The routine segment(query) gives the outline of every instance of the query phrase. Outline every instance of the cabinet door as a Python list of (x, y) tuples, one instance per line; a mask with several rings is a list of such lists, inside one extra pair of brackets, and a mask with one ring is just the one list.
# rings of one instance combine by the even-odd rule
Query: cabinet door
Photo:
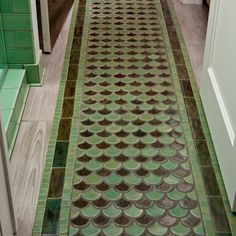
[(224, 182), (232, 210), (236, 212), (236, 204), (235, 200), (236, 186), (235, 182), (236, 176), (236, 146), (235, 142), (236, 128), (236, 102), (235, 98), (236, 84), (236, 48), (235, 44), (236, 40), (236, 13), (235, 15), (236, 4), (236, 0), (215, 0), (211, 2), (208, 26), (202, 79), (199, 84), (202, 99), (211, 133)]

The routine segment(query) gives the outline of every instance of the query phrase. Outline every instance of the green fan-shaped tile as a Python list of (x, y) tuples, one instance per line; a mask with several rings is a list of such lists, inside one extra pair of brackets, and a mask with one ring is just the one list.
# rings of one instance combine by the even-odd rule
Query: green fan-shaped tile
[(112, 173), (112, 174), (108, 176), (105, 178), (105, 182), (108, 184), (113, 185), (119, 184), (122, 180), (122, 177), (114, 173)]
[(164, 182), (170, 185), (174, 185), (180, 182), (181, 180), (181, 178), (178, 178), (172, 175), (170, 175), (168, 176), (164, 178), (163, 177)]
[(176, 189), (174, 189), (174, 190), (168, 193), (167, 194), (169, 199), (178, 201), (179, 200), (183, 199), (185, 196), (185, 194), (181, 192)]
[(116, 208), (112, 205), (107, 208), (103, 210), (102, 210), (104, 215), (110, 218), (115, 218), (119, 216), (121, 213), (123, 211)]
[(80, 232), (78, 232), (78, 228), (76, 227), (72, 227), (74, 226), (70, 225), (69, 230), (69, 235), (72, 236), (76, 235)]
[(176, 151), (168, 147), (163, 147), (165, 148), (160, 149), (160, 155), (167, 157), (174, 157), (176, 155)]
[(120, 155), (121, 154), (121, 150), (113, 146), (112, 146), (108, 147), (108, 148), (104, 150), (104, 154), (109, 157), (115, 157)]
[(129, 121), (133, 121), (137, 119), (137, 115), (136, 115), (132, 113), (129, 112), (127, 113), (123, 115), (122, 114), (122, 118), (126, 121), (131, 122)]
[(112, 102), (112, 103), (106, 105), (106, 108), (111, 111), (114, 111), (119, 109), (120, 107), (120, 105), (115, 103), (116, 102)]
[(182, 168), (184, 168), (186, 170), (190, 170), (191, 169), (190, 164), (189, 162), (186, 162), (181, 164)]
[[(115, 83), (119, 81), (119, 79), (112, 76), (113, 77), (108, 78), (106, 81), (109, 83)], [(115, 64), (114, 63), (114, 65), (115, 65)]]
[(124, 126), (123, 130), (129, 133), (132, 133), (138, 130), (139, 129), (138, 126), (134, 125), (131, 123), (127, 124), (129, 125)]
[(139, 155), (140, 154), (140, 150), (130, 145), (131, 146), (128, 146), (125, 150), (124, 148), (123, 154), (128, 157), (135, 157)]
[(142, 115), (140, 115), (139, 119), (143, 121), (149, 121), (153, 119), (154, 118), (152, 114), (150, 114), (147, 112), (143, 113)]
[(199, 218), (201, 217), (201, 213), (199, 209), (200, 208), (196, 208), (191, 210), (190, 209), (191, 214), (196, 217)]
[(117, 125), (114, 123), (113, 123), (105, 129), (107, 130), (107, 131), (112, 133), (116, 133), (120, 131), (121, 131), (122, 127)]
[(169, 106), (163, 103), (160, 103), (155, 106), (158, 110), (159, 110), (163, 111), (168, 109)]
[(167, 231), (168, 230), (167, 228), (160, 225), (160, 224), (156, 224), (152, 226), (153, 227), (148, 228), (148, 230), (151, 234), (155, 235), (160, 236), (164, 235)]
[(91, 157), (98, 157), (102, 155), (103, 153), (103, 151), (94, 146), (92, 147), (86, 151), (87, 155)]
[(96, 113), (94, 114), (93, 114), (89, 116), (90, 120), (95, 122), (102, 121), (104, 118), (105, 117), (97, 113)]
[(187, 196), (191, 199), (193, 200), (197, 200), (197, 195), (195, 191), (194, 191), (187, 193)]
[[(113, 122), (116, 121), (118, 121), (120, 119), (120, 115), (117, 114), (113, 112), (111, 113), (107, 115), (106, 114), (106, 119)], [(104, 115), (103, 118), (104, 120)]]
[(127, 103), (123, 105), (122, 104), (123, 109), (130, 111), (135, 109), (136, 105), (132, 103)]
[(110, 189), (104, 193), (103, 194), (104, 198), (110, 201), (114, 201), (119, 199), (120, 198), (122, 194), (118, 192), (117, 193), (114, 189)]
[(125, 227), (125, 231), (126, 231), (128, 235), (137, 236), (142, 235), (144, 232), (145, 228), (143, 227), (141, 227), (136, 224), (132, 224), (132, 225), (126, 228)]
[(86, 163), (85, 163), (84, 167), (85, 165), (86, 169), (93, 171), (95, 171), (100, 169), (104, 166), (102, 164), (92, 159), (92, 160)]
[(104, 234), (108, 236), (118, 236), (122, 233), (123, 229), (123, 228), (115, 226), (114, 224), (110, 224), (109, 226), (103, 229)]
[(146, 193), (146, 197), (150, 200), (155, 201), (161, 200), (163, 198), (164, 194), (162, 192), (158, 191), (150, 191)]
[(89, 218), (97, 216), (100, 212), (101, 211), (95, 208), (91, 205), (88, 206), (88, 207), (81, 209), (82, 214), (86, 217)]
[(146, 93), (144, 93), (140, 95), (139, 98), (141, 101), (148, 101), (150, 98), (150, 96), (145, 94)]
[(168, 132), (172, 131), (173, 128), (170, 126), (164, 123), (162, 124), (161, 125), (156, 127), (159, 132), (164, 133), (170, 133)]
[(128, 144), (134, 144), (138, 142), (139, 140), (137, 137), (131, 134), (126, 137), (122, 139), (124, 140), (123, 141)]
[(146, 210), (147, 214), (151, 216), (152, 217), (156, 218), (161, 216), (164, 215), (164, 214), (166, 210), (158, 207), (157, 206), (156, 204), (152, 204), (154, 205)]
[(185, 137), (184, 136), (180, 136), (176, 138), (176, 141), (181, 144), (185, 144), (186, 140), (185, 142)]
[(170, 137), (169, 135), (165, 134), (166, 135), (162, 135), (159, 139), (159, 141), (163, 144), (167, 144), (165, 145), (172, 144), (174, 142), (174, 138)]
[(79, 131), (81, 133), (87, 130), (88, 128), (89, 127), (82, 125), (84, 124), (80, 124)]
[(101, 194), (97, 192), (92, 189), (88, 191), (83, 193), (82, 195), (85, 200), (92, 201), (98, 199), (101, 195)]
[(120, 90), (121, 89), (117, 86), (115, 86), (111, 85), (107, 87), (108, 90), (112, 92), (115, 92)]
[(192, 175), (190, 175), (184, 178), (184, 179), (187, 183), (192, 184), (193, 184), (194, 180), (193, 182), (193, 178)]
[(147, 157), (151, 157), (149, 158), (156, 156), (158, 152), (157, 149), (153, 148), (149, 146), (144, 149), (142, 149), (142, 152), (143, 156)]
[(88, 226), (82, 229), (81, 228), (81, 233), (82, 231), (83, 235), (88, 236), (95, 236), (99, 234), (100, 233), (100, 229), (99, 228), (94, 226), (91, 224), (88, 225)]
[(199, 225), (193, 228), (193, 231), (198, 235), (205, 235), (204, 229), (202, 224)]
[(160, 121), (164, 121), (162, 122), (168, 121), (170, 117), (164, 113), (162, 112), (156, 116), (156, 120), (157, 119)]
[(158, 176), (152, 174), (151, 173), (148, 177), (144, 178), (145, 183), (153, 185), (154, 184), (159, 184), (161, 182), (161, 178)]
[(137, 98), (136, 97), (136, 96), (133, 95), (129, 93), (125, 94), (127, 95), (122, 96), (122, 100), (123, 99), (129, 102)]
[(95, 103), (93, 104), (92, 104), (89, 106), (91, 109), (97, 111), (102, 110), (106, 107), (102, 104), (100, 103)]
[(147, 135), (143, 137), (142, 136), (141, 141), (146, 144), (151, 144), (155, 142), (156, 142), (157, 138), (154, 137), (150, 135)]
[(183, 149), (178, 152), (183, 156), (188, 156), (188, 153), (186, 149)]
[(119, 168), (121, 165), (121, 163), (117, 162), (112, 159), (111, 160), (105, 163), (104, 166), (106, 169), (113, 170), (119, 169)]
[(127, 200), (134, 201), (140, 200), (142, 198), (142, 194), (138, 192), (137, 192), (133, 189), (129, 191), (130, 192), (125, 193), (125, 198), (126, 196)]
[(104, 127), (99, 125), (94, 125), (88, 128), (88, 130), (92, 133), (98, 133), (103, 131), (104, 129)]
[(117, 136), (113, 134), (109, 136), (110, 137), (105, 138), (105, 142), (109, 144), (116, 144), (120, 142), (121, 140), (121, 138), (117, 137)]
[(176, 128), (175, 126), (175, 131), (182, 133), (183, 131), (182, 126), (177, 126)]
[(140, 183), (142, 179), (138, 176), (132, 173), (132, 174), (129, 175), (124, 178), (124, 181), (128, 184), (135, 185)]
[(143, 167), (148, 170), (155, 170), (159, 168), (160, 166), (160, 164), (151, 160), (150, 161), (146, 161), (148, 162), (143, 163)]
[(146, 133), (148, 133), (153, 132), (156, 128), (157, 127), (150, 125), (152, 124), (146, 123), (142, 126), (141, 125), (141, 130)]
[(153, 106), (145, 102), (143, 104), (139, 105), (140, 109), (144, 111), (147, 111), (152, 109), (153, 107)]
[(188, 210), (182, 208), (178, 205), (174, 208), (169, 210), (170, 214), (174, 217), (180, 218), (185, 216), (188, 212)]
[(171, 227), (171, 231), (176, 235), (182, 236), (183, 235), (188, 235), (188, 233), (189, 233), (191, 229), (185, 226), (180, 223), (179, 224), (173, 227)]
[(143, 210), (138, 208), (133, 205), (129, 208), (124, 210), (125, 214), (129, 217), (137, 218), (137, 216), (138, 218), (141, 214), (142, 216)]
[(169, 170), (173, 170), (177, 168), (178, 166), (179, 165), (175, 163), (169, 160), (162, 164), (162, 165), (165, 169)]
[(86, 176), (84, 179), (85, 183), (88, 184), (92, 185), (95, 184), (95, 185), (101, 183), (103, 179), (101, 179), (103, 178), (97, 175), (93, 174), (93, 175)]
[(134, 160), (131, 159), (127, 161), (128, 162), (123, 163), (123, 165), (126, 169), (130, 170), (134, 170), (139, 168), (141, 164), (138, 162)]
[(127, 92), (131, 92), (132, 91), (136, 89), (132, 86), (128, 84), (126, 84), (123, 88), (123, 90)]
[(77, 156), (80, 157), (84, 156), (85, 154), (88, 150), (84, 150), (79, 148), (77, 148)]
[(84, 138), (88, 143), (93, 144), (98, 144), (102, 142), (104, 140), (96, 134), (94, 134), (94, 135), (90, 137), (86, 137)]

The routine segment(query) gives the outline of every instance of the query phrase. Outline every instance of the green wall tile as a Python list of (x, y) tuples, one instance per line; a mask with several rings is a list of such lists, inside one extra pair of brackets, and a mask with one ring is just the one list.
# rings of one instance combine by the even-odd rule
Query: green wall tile
[(1, 0), (0, 3), (0, 12), (5, 13), (11, 12), (12, 10), (11, 1), (9, 0)]
[(32, 30), (31, 17), (31, 15), (29, 14), (2, 14), (2, 18), (3, 26), (4, 30)]
[(7, 49), (6, 53), (7, 55), (7, 60), (9, 64), (27, 64), (34, 63), (34, 58), (33, 49), (31, 48), (14, 48), (12, 49)]
[(4, 34), (5, 40), (5, 44), (6, 48), (15, 48), (24, 47), (28, 47), (32, 48), (33, 46), (33, 36), (31, 31), (5, 31)]
[(12, 6), (14, 14), (15, 13), (30, 13), (30, 4), (28, 0), (11, 0), (12, 2)]

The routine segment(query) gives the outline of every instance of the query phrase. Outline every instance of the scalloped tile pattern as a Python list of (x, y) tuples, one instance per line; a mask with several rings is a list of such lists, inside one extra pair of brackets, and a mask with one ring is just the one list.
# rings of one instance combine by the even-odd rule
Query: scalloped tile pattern
[(189, 235), (204, 235), (204, 231), (186, 145), (180, 118), (178, 103), (172, 81), (169, 64), (161, 29), (158, 2), (151, 0), (92, 0), (91, 9), (85, 73), (79, 127), (77, 156), (75, 166), (70, 221), (70, 235), (89, 236), (95, 236), (99, 235), (114, 236)]

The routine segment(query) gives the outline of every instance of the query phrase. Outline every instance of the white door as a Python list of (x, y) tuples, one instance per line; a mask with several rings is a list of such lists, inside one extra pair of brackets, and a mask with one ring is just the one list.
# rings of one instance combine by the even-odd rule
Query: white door
[(5, 148), (6, 146), (5, 136), (2, 131), (1, 114), (0, 115), (0, 236), (13, 236), (14, 233), (16, 233), (16, 220), (14, 212), (14, 203), (12, 199), (11, 192), (11, 187), (8, 169), (9, 161), (9, 157), (7, 156), (7, 152)]
[(235, 195), (236, 191), (236, 145), (235, 141), (236, 123), (236, 13), (235, 15), (236, 4), (236, 0), (213, 0), (211, 3), (209, 18), (206, 44), (202, 78), (199, 84), (200, 88), (200, 92), (205, 110), (212, 137), (222, 174), (232, 211), (236, 211), (236, 199)]

